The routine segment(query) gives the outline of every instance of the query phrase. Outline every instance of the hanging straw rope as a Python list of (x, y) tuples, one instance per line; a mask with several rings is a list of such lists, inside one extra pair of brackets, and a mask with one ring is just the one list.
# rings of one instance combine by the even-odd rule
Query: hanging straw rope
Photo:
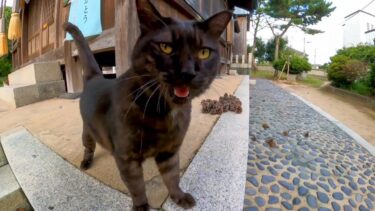
[(6, 34), (6, 30), (5, 29), (6, 27), (5, 14), (6, 0), (1, 0), (1, 4), (0, 17), (1, 17), (0, 24), (0, 57), (8, 54), (8, 42)]
[(20, 38), (21, 36), (21, 22), (20, 18), (19, 9), (20, 3), (19, 5), (19, 0), (13, 0), (13, 4), (12, 13), (9, 25), (8, 32), (8, 39), (12, 40), (16, 40)]

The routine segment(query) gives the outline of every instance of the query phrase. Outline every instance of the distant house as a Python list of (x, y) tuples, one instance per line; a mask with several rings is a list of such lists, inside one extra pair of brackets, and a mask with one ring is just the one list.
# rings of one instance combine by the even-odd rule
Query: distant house
[(348, 47), (355, 46), (359, 44), (370, 44), (370, 45), (374, 44), (375, 32), (375, 15), (362, 10), (358, 10), (345, 17), (345, 23), (343, 24), (344, 30), (344, 47)]
[(366, 39), (366, 43), (375, 45), (375, 29), (372, 29), (365, 32), (366, 36), (365, 34)]

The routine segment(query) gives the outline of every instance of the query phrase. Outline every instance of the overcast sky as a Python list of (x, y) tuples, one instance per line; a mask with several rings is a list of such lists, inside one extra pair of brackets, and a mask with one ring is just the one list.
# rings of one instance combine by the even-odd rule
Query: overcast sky
[[(288, 38), (290, 46), (298, 50), (303, 51), (304, 41), (304, 36), (306, 40), (306, 52), (309, 56), (310, 63), (313, 63), (322, 64), (329, 61), (329, 58), (334, 55), (337, 50), (343, 47), (343, 29), (342, 25), (344, 22), (344, 17), (362, 8), (372, 1), (370, 0), (330, 0), (337, 9), (332, 13), (330, 17), (324, 19), (315, 26), (312, 27), (326, 32), (312, 36), (310, 35), (305, 35), (300, 31), (295, 29), (291, 29), (287, 32), (286, 37)], [(260, 37), (265, 41), (271, 38), (272, 34), (269, 29), (264, 29), (259, 33)], [(375, 14), (375, 1), (369, 6), (364, 10), (370, 13)], [(251, 41), (252, 36), (249, 32), (248, 37), (248, 41)], [(316, 52), (316, 60), (315, 57), (315, 50)]]

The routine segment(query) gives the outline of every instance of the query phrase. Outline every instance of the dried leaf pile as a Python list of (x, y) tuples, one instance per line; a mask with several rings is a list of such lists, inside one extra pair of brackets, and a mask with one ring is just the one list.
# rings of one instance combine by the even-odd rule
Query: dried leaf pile
[(235, 96), (226, 94), (225, 92), (224, 96), (220, 97), (219, 100), (215, 100), (207, 99), (201, 101), (202, 108), (202, 112), (212, 114), (212, 115), (221, 114), (225, 112), (231, 111), (237, 113), (242, 113), (242, 104), (240, 100)]

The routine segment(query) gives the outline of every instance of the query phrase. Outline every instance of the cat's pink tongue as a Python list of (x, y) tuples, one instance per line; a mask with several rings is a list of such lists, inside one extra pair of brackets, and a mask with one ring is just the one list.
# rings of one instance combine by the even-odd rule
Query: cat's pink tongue
[(184, 98), (188, 96), (189, 94), (189, 87), (185, 86), (180, 86), (182, 87), (175, 87), (174, 89), (174, 93), (177, 97)]

